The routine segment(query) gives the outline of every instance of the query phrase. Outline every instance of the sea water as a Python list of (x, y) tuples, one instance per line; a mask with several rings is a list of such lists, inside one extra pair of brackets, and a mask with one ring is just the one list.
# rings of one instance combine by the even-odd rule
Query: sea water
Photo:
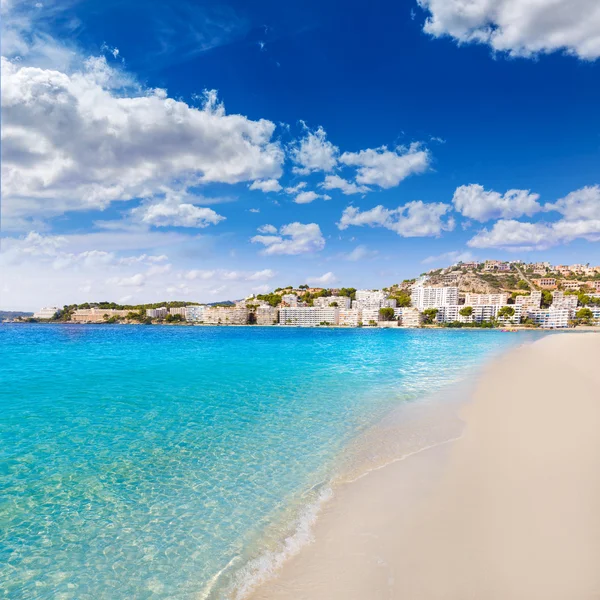
[(239, 597), (306, 539), (320, 501), (327, 496), (340, 454), (351, 442), (398, 405), (415, 401), (470, 373), (491, 356), (537, 335), (467, 330), (399, 330), (263, 327), (163, 327), (159, 326), (0, 324), (0, 593), (9, 598), (98, 600)]

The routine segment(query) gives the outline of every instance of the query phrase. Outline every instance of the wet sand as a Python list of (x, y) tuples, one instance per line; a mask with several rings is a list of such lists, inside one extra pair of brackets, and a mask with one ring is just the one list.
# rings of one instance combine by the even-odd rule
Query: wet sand
[(462, 415), (466, 423), (460, 439), (421, 452), (370, 473), (337, 489), (315, 526), (314, 541), (286, 563), (276, 578), (265, 583), (250, 596), (255, 600), (365, 600), (378, 599), (429, 600), (591, 600), (600, 598), (600, 334), (552, 335), (508, 353), (487, 367)]

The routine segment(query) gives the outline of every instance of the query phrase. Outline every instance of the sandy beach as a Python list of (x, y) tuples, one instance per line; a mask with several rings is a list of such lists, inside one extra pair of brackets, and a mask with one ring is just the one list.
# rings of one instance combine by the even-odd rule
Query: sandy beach
[(277, 577), (260, 586), (251, 597), (255, 600), (365, 600), (369, 599), (448, 600), (590, 600), (600, 598), (600, 334), (552, 335), (508, 353), (487, 367), (472, 397), (463, 409), (464, 432), (458, 440), (434, 447), (370, 473), (337, 489), (315, 526), (314, 540), (284, 565)]

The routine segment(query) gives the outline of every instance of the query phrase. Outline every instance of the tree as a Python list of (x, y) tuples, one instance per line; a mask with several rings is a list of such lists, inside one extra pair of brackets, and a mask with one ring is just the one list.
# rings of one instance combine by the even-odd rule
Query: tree
[(576, 318), (579, 323), (586, 324), (591, 324), (594, 316), (592, 310), (586, 307), (587, 308), (582, 308), (576, 312)]
[(509, 318), (509, 319), (513, 317), (515, 313), (515, 309), (513, 307), (509, 306), (504, 306), (499, 309), (498, 313), (498, 317), (501, 318)]
[(549, 308), (551, 305), (553, 301), (553, 297), (550, 291), (546, 290), (542, 290), (541, 308)]
[(394, 294), (390, 296), (390, 299), (395, 299), (398, 307), (411, 307), (411, 298), (409, 294), (404, 291), (399, 291)]
[(472, 316), (473, 312), (473, 308), (470, 306), (466, 306), (459, 310), (459, 313), (461, 316), (468, 317)]
[(423, 322), (426, 324), (433, 324), (437, 316), (438, 312), (439, 312), (437, 308), (428, 308), (430, 309), (425, 309), (423, 312)]
[(335, 301), (329, 304), (330, 307), (337, 307), (339, 306), (337, 302)]
[(517, 283), (517, 289), (522, 290), (530, 290), (530, 287), (528, 283), (524, 280), (519, 280)]
[(309, 289), (309, 286), (307, 284), (303, 284), (298, 286), (298, 289)]
[(394, 320), (394, 309), (390, 307), (386, 307), (384, 308), (380, 308), (379, 313), (380, 316), (383, 321), (390, 321)]

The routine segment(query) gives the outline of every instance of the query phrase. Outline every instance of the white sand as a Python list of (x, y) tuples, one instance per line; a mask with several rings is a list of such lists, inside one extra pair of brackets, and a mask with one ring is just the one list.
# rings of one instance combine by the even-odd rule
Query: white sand
[(315, 527), (315, 540), (284, 566), (279, 576), (256, 590), (253, 599), (367, 600), (392, 599), (415, 600), (585, 600), (600, 599), (600, 334), (553, 335), (507, 354), (488, 368), (464, 414), (466, 425), (463, 437), (458, 441), (423, 452), (379, 470), (339, 489)]

